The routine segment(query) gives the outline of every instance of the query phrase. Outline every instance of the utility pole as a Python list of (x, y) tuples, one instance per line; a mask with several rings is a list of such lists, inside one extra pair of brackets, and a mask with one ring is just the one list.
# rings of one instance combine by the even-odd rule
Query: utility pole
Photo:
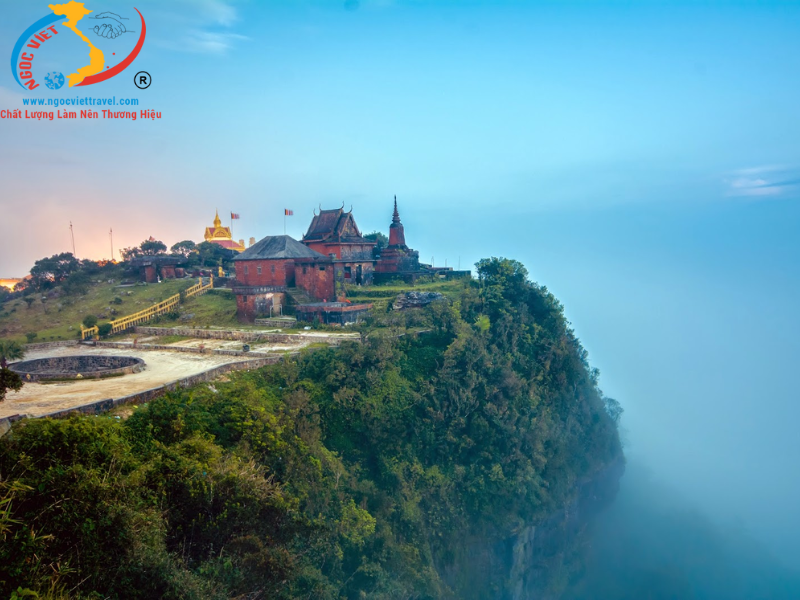
[(72, 244), (73, 252), (73, 257), (76, 257), (75, 243), (74, 236), (73, 225), (71, 221), (70, 222), (69, 227), (71, 235)]

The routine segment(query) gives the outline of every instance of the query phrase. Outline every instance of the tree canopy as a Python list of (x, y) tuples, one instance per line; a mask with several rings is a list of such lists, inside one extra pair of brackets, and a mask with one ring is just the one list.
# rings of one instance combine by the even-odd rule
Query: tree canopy
[(172, 254), (177, 255), (184, 257), (188, 257), (196, 248), (196, 244), (190, 240), (185, 240), (175, 244), (171, 246), (170, 250)]
[(77, 272), (81, 267), (81, 261), (74, 257), (72, 253), (61, 253), (45, 258), (36, 261), (30, 272), (32, 276), (27, 285), (34, 290), (41, 291), (48, 289), (60, 284), (65, 280), (73, 273)]
[[(374, 314), (363, 330), (363, 342), (316, 350), (255, 371), (234, 373), (227, 380), (176, 391), (136, 409), (126, 421), (105, 417), (29, 420), (0, 440), (0, 501), (11, 507), (0, 518), (5, 539), (0, 548), (0, 596), (21, 586), (114, 598), (223, 598), (253, 596), (277, 599), (502, 598), (507, 582), (490, 561), (469, 567), (524, 527), (563, 509), (578, 483), (621, 456), (620, 440), (585, 352), (569, 327), (560, 304), (544, 287), (529, 282), (520, 263), (493, 258), (478, 264), (479, 281), (465, 283), (457, 294), (422, 309)], [(575, 549), (555, 549), (547, 570), (560, 571)], [(471, 552), (477, 542), (487, 551)]]

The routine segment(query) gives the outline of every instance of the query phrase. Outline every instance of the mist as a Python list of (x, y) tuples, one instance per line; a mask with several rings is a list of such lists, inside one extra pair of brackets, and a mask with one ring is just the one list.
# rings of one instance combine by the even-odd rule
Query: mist
[(565, 600), (713, 600), (794, 599), (800, 597), (800, 573), (791, 570), (743, 528), (734, 524), (720, 525), (675, 491), (657, 480), (652, 472), (639, 463), (628, 464), (617, 501), (595, 521), (585, 574), (565, 596)]

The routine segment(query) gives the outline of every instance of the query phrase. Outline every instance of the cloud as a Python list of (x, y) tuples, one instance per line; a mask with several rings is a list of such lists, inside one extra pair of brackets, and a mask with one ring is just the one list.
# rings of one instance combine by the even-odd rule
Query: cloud
[(234, 42), (239, 41), (249, 40), (249, 38), (240, 34), (213, 32), (202, 30), (192, 30), (183, 39), (181, 49), (185, 51), (214, 54), (224, 54), (233, 46)]
[(800, 170), (778, 165), (767, 165), (740, 169), (733, 172), (722, 180), (727, 189), (726, 196), (753, 197), (775, 197), (784, 195), (797, 190), (800, 183)]
[(231, 1), (224, 0), (182, 0), (183, 9), (179, 11), (170, 10), (167, 17), (177, 23), (178, 35), (174, 41), (159, 41), (160, 46), (178, 51), (207, 54), (224, 54), (238, 42), (248, 40), (247, 36), (234, 33), (231, 29), (240, 19), (238, 11)]

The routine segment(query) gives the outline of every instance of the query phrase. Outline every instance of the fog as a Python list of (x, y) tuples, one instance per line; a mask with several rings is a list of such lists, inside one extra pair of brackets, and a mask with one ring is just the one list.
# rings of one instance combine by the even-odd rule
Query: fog
[(795, 599), (800, 597), (800, 574), (787, 569), (761, 544), (741, 528), (734, 525), (720, 526), (675, 492), (655, 480), (652, 473), (638, 463), (630, 464), (616, 502), (595, 523), (587, 567), (582, 580), (566, 594), (565, 600), (712, 600)]

